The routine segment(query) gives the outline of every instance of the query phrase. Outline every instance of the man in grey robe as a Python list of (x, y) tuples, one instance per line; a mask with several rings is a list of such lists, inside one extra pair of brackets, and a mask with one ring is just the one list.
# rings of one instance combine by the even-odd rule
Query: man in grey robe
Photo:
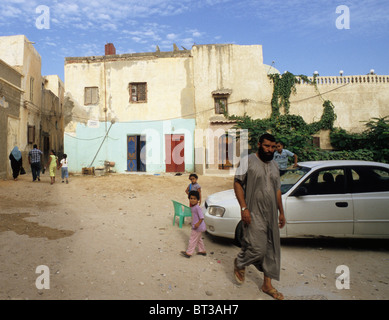
[(236, 172), (234, 182), (234, 191), (241, 208), (241, 217), (244, 223), (242, 247), (234, 262), (234, 271), (236, 280), (240, 283), (244, 283), (245, 271), (245, 267), (252, 264), (260, 271), (264, 273), (264, 281), (261, 289), (265, 293), (271, 295), (274, 299), (283, 300), (283, 295), (274, 288), (271, 283), (272, 278), (279, 281), (280, 275), (280, 240), (279, 229), (285, 225), (285, 219), (281, 197), (279, 168), (273, 159), (273, 155), (276, 149), (275, 137), (269, 134), (265, 134), (260, 137), (258, 144), (258, 151), (241, 160), (241, 162)]

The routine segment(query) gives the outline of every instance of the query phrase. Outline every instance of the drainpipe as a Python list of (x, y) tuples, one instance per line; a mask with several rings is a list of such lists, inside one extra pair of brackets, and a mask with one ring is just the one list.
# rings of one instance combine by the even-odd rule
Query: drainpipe
[(107, 133), (107, 109), (106, 92), (106, 62), (106, 58), (104, 55), (103, 63), (104, 81), (104, 104), (105, 122), (105, 130)]

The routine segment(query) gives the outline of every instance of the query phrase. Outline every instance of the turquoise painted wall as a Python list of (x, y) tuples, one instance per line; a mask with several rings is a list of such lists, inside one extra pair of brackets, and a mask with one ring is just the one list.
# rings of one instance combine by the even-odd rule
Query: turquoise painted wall
[[(115, 168), (116, 172), (126, 172), (127, 168), (127, 135), (146, 135), (146, 172), (153, 173), (157, 173), (166, 172), (165, 153), (165, 134), (185, 134), (185, 148), (184, 152), (185, 172), (194, 172), (194, 143), (195, 119), (175, 119), (163, 121), (150, 121), (116, 122), (111, 125), (111, 123), (100, 122), (98, 128), (93, 128), (81, 123), (77, 124), (76, 130), (76, 134), (65, 133), (64, 146), (64, 151), (68, 156), (70, 172), (81, 172), (83, 167), (94, 167), (103, 166), (105, 160), (115, 162)], [(110, 130), (105, 141), (106, 131)]]

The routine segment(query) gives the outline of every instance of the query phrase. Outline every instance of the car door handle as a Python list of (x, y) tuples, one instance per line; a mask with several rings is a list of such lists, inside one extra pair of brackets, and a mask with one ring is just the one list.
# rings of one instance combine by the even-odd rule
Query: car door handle
[(337, 202), (335, 203), (337, 207), (339, 207), (343, 208), (344, 207), (348, 207), (348, 202)]

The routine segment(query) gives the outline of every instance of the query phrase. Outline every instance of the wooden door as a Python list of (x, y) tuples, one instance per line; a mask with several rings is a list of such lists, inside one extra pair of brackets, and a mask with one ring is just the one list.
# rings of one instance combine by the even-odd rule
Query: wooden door
[(146, 146), (146, 140), (144, 135), (140, 136), (140, 135), (127, 136), (127, 171), (134, 172), (138, 171), (142, 172), (146, 172), (146, 149), (145, 144)]
[(165, 136), (166, 168), (166, 172), (185, 172), (184, 149), (184, 135), (176, 134), (167, 134)]
[(137, 166), (137, 136), (128, 136), (127, 139), (127, 171), (128, 171), (132, 172), (137, 171), (138, 167)]
[(233, 167), (232, 161), (233, 157), (233, 147), (232, 138), (227, 135), (224, 135), (219, 138), (219, 169), (229, 169)]

